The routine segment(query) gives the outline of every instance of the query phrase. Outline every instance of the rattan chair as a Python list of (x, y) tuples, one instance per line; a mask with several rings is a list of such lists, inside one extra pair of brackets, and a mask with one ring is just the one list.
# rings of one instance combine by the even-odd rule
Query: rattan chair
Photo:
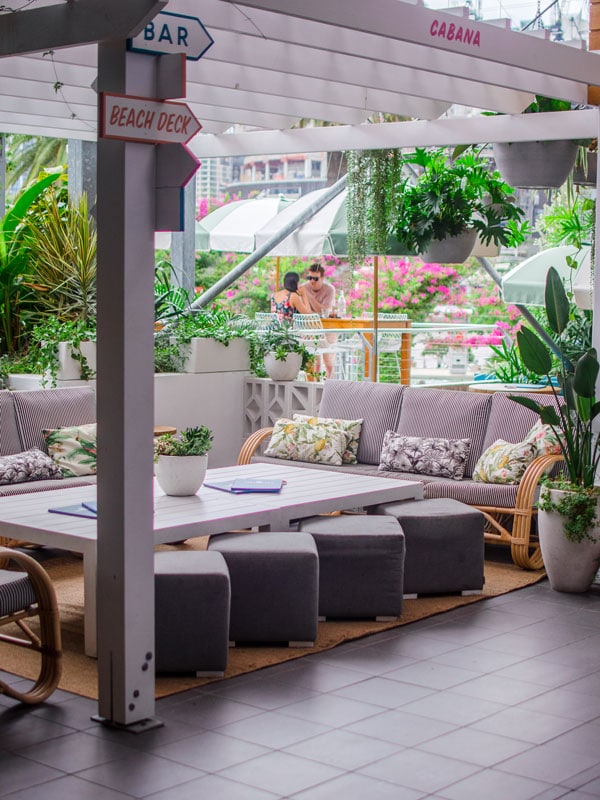
[[(58, 686), (62, 669), (61, 636), (57, 603), (54, 588), (45, 570), (31, 557), (20, 552), (0, 547), (0, 560), (14, 562), (22, 571), (0, 569), (0, 627), (8, 626), (17, 627), (24, 636), (13, 630), (0, 634), (0, 642), (14, 645), (39, 652), (41, 659), (39, 675), (29, 691), (21, 691), (0, 680), (0, 692), (28, 704), (40, 703), (49, 697)], [(32, 617), (39, 617), (39, 635), (34, 632), (25, 620)]]

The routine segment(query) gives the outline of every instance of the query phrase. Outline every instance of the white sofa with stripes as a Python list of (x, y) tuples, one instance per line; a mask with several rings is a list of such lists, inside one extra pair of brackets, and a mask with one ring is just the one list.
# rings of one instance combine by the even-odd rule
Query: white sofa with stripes
[[(424, 498), (451, 498), (480, 509), (486, 517), (486, 539), (510, 545), (514, 562), (525, 568), (535, 569), (544, 566), (534, 532), (535, 504), (539, 479), (555, 463), (555, 458), (546, 456), (539, 458), (529, 466), (519, 485), (504, 485), (481, 483), (472, 480), (473, 469), (482, 452), (498, 439), (513, 442), (521, 441), (538, 419), (534, 413), (511, 400), (506, 393), (478, 393), (438, 388), (422, 388), (378, 383), (329, 380), (325, 384), (318, 415), (324, 417), (364, 420), (359, 444), (357, 464), (335, 467), (288, 461), (282, 463), (316, 469), (337, 469), (350, 472), (424, 482)], [(472, 442), (464, 479), (460, 481), (410, 473), (378, 472), (383, 438), (388, 429), (408, 436), (468, 439)], [(281, 463), (276, 459), (266, 457), (259, 452), (270, 435), (272, 428), (265, 428), (251, 435), (242, 448), (239, 463), (252, 461)], [(553, 395), (535, 394), (537, 402), (554, 403)]]
[[(0, 390), (0, 456), (5, 456), (30, 450), (36, 448), (47, 453), (47, 447), (42, 433), (43, 429), (52, 429), (96, 422), (95, 391), (86, 385), (68, 388), (26, 390), (22, 391)], [(62, 479), (31, 481), (4, 485), (0, 485), (0, 497), (8, 495), (23, 494), (57, 488), (67, 488), (73, 486), (94, 484), (96, 480), (95, 474), (77, 477), (66, 477)]]

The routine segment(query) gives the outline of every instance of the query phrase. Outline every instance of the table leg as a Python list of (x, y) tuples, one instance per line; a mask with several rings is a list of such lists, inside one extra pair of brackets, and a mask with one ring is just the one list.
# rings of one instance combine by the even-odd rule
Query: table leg
[(97, 657), (97, 630), (96, 607), (96, 584), (97, 566), (96, 551), (94, 547), (93, 551), (83, 552), (84, 594), (84, 650), (86, 655), (92, 657)]

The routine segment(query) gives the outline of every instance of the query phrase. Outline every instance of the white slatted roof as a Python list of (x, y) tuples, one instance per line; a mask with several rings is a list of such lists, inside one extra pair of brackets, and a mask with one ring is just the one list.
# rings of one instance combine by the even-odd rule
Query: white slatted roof
[[(471, 132), (476, 122), (463, 119), (457, 134), (456, 119), (437, 121), (453, 104), (517, 115), (537, 93), (585, 104), (589, 85), (600, 81), (600, 55), (510, 30), (504, 26), (470, 21), (465, 8), (441, 13), (401, 0), (222, 0), (170, 0), (164, 10), (200, 17), (215, 42), (199, 62), (187, 61), (187, 102), (204, 126), (190, 146), (199, 155), (333, 150), (355, 146), (383, 146), (383, 139), (407, 143), (443, 143), (461, 136), (466, 141), (490, 141), (513, 137), (515, 129), (510, 117), (484, 119), (485, 133), (477, 140)], [(55, 50), (53, 55), (38, 53), (0, 58), (0, 130), (94, 140), (97, 133), (97, 97), (92, 85), (96, 75), (96, 45), (86, 45)], [(373, 112), (401, 115), (419, 121), (404, 128), (364, 124)], [(332, 129), (290, 131), (301, 118), (321, 119), (344, 127)], [(559, 138), (560, 115), (547, 120), (527, 120), (550, 138)], [(588, 117), (577, 124), (580, 136), (597, 134), (596, 118)], [(237, 123), (253, 128), (257, 133), (235, 134), (223, 133)], [(38, 5), (53, 5), (49, 0), (41, 0)]]

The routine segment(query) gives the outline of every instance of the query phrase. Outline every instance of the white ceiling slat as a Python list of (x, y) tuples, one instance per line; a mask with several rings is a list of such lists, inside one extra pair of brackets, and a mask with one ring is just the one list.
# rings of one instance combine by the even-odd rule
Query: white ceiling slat
[(290, 131), (226, 134), (219, 137), (198, 136), (190, 144), (190, 148), (199, 157), (212, 157), (269, 153), (304, 152), (422, 146), (421, 147), (509, 141), (526, 141), (534, 139), (593, 138), (599, 129), (599, 111), (595, 108), (578, 111), (554, 112), (511, 116), (503, 115), (493, 117), (449, 118), (433, 121), (417, 121), (295, 130)]
[[(470, 79), (475, 75), (480, 82), (525, 92), (542, 94), (583, 104), (586, 99), (586, 87), (580, 83), (542, 74), (532, 69), (521, 69), (497, 63), (490, 64), (466, 55), (438, 50), (404, 41), (400, 42), (386, 37), (339, 27), (332, 33), (332, 26), (310, 20), (287, 17), (255, 8), (243, 11), (234, 4), (220, 2), (206, 5), (202, 12), (204, 22), (216, 35), (217, 42), (223, 30), (255, 38), (256, 48), (261, 38), (292, 44), (308, 44), (323, 50), (355, 55), (440, 74)], [(194, 0), (184, 0), (184, 6), (193, 14)], [(511, 113), (510, 107), (495, 110)]]
[[(468, 28), (479, 35), (479, 46), (439, 36), (442, 21), (448, 20), (448, 24), (454, 20), (446, 14), (417, 6), (409, 6), (397, 0), (379, 0), (375, 3), (350, 3), (345, 0), (304, 0), (300, 3), (296, 0), (235, 0), (239, 5), (262, 9), (276, 13), (312, 20), (336, 26), (343, 20), (343, 27), (387, 37), (391, 39), (419, 43), (438, 49), (456, 52), (493, 62), (508, 63), (522, 69), (530, 69), (584, 83), (588, 82), (590, 76), (600, 72), (600, 57), (587, 51), (582, 52), (533, 37), (527, 37), (527, 44), (523, 45), (523, 33), (498, 30), (484, 23), (468, 21)], [(431, 27), (436, 20), (437, 26)]]

